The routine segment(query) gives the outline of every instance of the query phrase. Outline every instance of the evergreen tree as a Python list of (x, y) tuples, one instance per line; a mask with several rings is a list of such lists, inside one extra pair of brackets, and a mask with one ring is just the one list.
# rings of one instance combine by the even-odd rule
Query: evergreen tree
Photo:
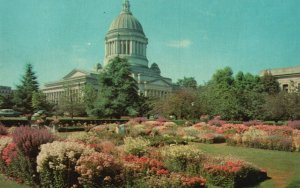
[(113, 117), (118, 118), (122, 116), (129, 115), (133, 115), (133, 116), (138, 114), (137, 107), (139, 103), (139, 97), (137, 91), (138, 90), (136, 82), (130, 75), (130, 66), (126, 59), (115, 57), (100, 74), (99, 81), (100, 90), (99, 91), (98, 97), (95, 103), (95, 107), (92, 111), (92, 114), (99, 117)]
[(31, 64), (27, 64), (25, 69), (25, 73), (21, 80), (21, 85), (18, 85), (17, 88), (16, 92), (14, 94), (14, 101), (16, 109), (24, 113), (32, 114), (33, 112), (32, 101), (32, 97), (34, 92), (38, 92), (39, 86), (35, 72), (33, 72), (33, 68)]

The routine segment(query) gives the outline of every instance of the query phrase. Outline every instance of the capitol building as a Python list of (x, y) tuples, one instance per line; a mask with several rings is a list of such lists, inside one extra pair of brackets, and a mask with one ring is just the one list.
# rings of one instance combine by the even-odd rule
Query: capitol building
[(83, 95), (84, 88), (88, 85), (97, 90), (99, 89), (98, 80), (99, 74), (110, 62), (113, 58), (118, 57), (127, 59), (131, 66), (132, 77), (137, 81), (139, 94), (149, 97), (163, 97), (172, 92), (174, 86), (171, 79), (162, 76), (158, 64), (152, 63), (149, 67), (149, 62), (147, 58), (147, 51), (148, 39), (145, 34), (141, 23), (132, 15), (130, 4), (128, 0), (124, 0), (120, 14), (113, 20), (105, 37), (105, 48), (103, 66), (98, 65), (92, 70), (87, 71), (87, 70), (74, 69), (68, 74), (60, 80), (45, 84), (43, 91), (46, 95), (47, 99), (52, 102), (58, 103), (61, 97), (66, 94), (75, 96), (75, 99), (80, 100)]

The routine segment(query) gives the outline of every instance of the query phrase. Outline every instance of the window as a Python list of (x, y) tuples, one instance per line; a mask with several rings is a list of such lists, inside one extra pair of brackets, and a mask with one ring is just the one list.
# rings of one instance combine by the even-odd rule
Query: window
[(284, 84), (282, 87), (283, 91), (289, 92), (288, 91), (288, 84)]

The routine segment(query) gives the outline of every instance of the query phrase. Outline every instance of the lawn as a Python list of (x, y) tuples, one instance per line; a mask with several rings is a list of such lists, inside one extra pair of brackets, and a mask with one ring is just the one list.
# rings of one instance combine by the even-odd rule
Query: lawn
[(288, 152), (276, 151), (257, 149), (238, 147), (227, 146), (226, 144), (198, 144), (201, 149), (206, 152), (216, 155), (229, 155), (234, 156), (252, 163), (263, 169), (267, 170), (268, 175), (271, 179), (265, 181), (258, 186), (262, 188), (277, 187), (281, 187), (300, 188), (300, 152)]
[(28, 186), (24, 185), (18, 184), (14, 181), (7, 179), (4, 175), (0, 174), (0, 187), (3, 188), (29, 188)]

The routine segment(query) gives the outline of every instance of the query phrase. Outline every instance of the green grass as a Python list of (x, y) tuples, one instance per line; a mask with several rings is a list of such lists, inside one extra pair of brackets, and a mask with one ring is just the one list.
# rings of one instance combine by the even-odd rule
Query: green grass
[(24, 185), (16, 183), (17, 182), (7, 179), (4, 175), (0, 174), (0, 187), (3, 188), (29, 188), (29, 186)]
[(229, 155), (245, 160), (252, 163), (261, 168), (267, 170), (268, 175), (271, 179), (265, 181), (260, 184), (259, 187), (264, 188), (275, 187), (279, 187), (300, 188), (300, 152), (287, 152), (266, 150), (249, 148), (228, 146), (225, 144), (205, 144), (197, 143), (201, 149), (205, 152), (215, 155), (221, 155), (219, 156)]

